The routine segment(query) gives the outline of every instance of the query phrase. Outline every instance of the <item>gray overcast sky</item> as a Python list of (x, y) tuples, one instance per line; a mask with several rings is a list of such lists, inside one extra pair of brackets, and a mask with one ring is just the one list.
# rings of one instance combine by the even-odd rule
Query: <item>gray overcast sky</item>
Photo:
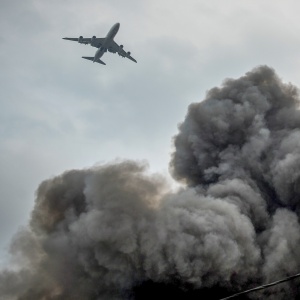
[[(5, 260), (9, 241), (20, 226), (27, 224), (34, 201), (36, 188), (41, 181), (69, 169), (84, 168), (122, 158), (149, 161), (150, 172), (168, 173), (168, 165), (172, 148), (172, 137), (177, 133), (177, 124), (183, 120), (190, 102), (201, 101), (208, 89), (220, 85), (225, 77), (239, 77), (257, 65), (266, 64), (274, 68), (283, 80), (300, 86), (299, 70), (300, 66), (300, 22), (299, 17), (300, 3), (295, 0), (214, 0), (210, 1), (196, 0), (146, 0), (142, 1), (90, 0), (85, 1), (33, 0), (2, 0), (0, 14), (1, 111), (0, 146), (0, 186), (1, 190), (0, 213), (0, 266)], [(103, 59), (108, 65), (93, 64), (80, 57), (94, 55), (96, 48), (62, 40), (62, 37), (96, 36), (104, 37), (115, 22), (120, 22), (121, 26), (115, 40), (137, 59), (137, 64), (113, 54), (104, 54)]]

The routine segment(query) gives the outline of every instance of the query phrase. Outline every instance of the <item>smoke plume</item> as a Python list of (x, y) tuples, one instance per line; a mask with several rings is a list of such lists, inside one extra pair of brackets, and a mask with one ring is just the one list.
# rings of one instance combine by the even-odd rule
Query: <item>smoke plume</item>
[[(260, 66), (238, 79), (227, 79), (220, 88), (211, 89), (204, 100), (190, 105), (184, 122), (180, 124), (178, 134), (174, 139), (175, 150), (170, 163), (170, 169), (174, 178), (184, 185), (179, 191), (172, 191), (163, 177), (157, 174), (149, 175), (145, 164), (132, 161), (118, 162), (83, 170), (73, 170), (41, 183), (37, 191), (35, 203), (29, 226), (15, 236), (11, 244), (11, 253), (16, 267), (0, 271), (0, 294), (3, 300), (149, 299), (155, 297), (179, 299), (218, 299), (239, 291), (295, 274), (300, 271), (300, 223), (300, 114), (298, 107), (300, 102), (297, 89), (290, 84), (284, 84), (270, 67)], [(300, 296), (297, 280), (251, 294), (246, 299), (296, 299)]]

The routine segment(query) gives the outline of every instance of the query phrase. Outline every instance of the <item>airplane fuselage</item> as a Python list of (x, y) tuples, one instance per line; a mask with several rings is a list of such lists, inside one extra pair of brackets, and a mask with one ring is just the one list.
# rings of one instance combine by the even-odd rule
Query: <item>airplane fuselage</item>
[(106, 51), (107, 53), (107, 45), (109, 45), (112, 40), (113, 42), (113, 40), (117, 33), (120, 27), (120, 23), (115, 23), (117, 24), (114, 24), (106, 36), (104, 41), (102, 45), (98, 49), (95, 54), (93, 63), (94, 62), (101, 58)]
[(63, 39), (77, 42), (80, 44), (90, 45), (93, 47), (97, 48), (96, 52), (94, 56), (82, 56), (82, 58), (105, 65), (107, 64), (100, 59), (104, 53), (108, 52), (116, 54), (116, 53), (123, 58), (127, 58), (136, 63), (138, 62), (131, 56), (131, 52), (127, 51), (127, 52), (123, 49), (123, 45), (119, 45), (113, 40), (118, 32), (120, 27), (120, 23), (115, 23), (111, 28), (105, 37), (97, 38), (95, 35), (90, 38), (84, 38), (83, 36), (79, 36), (79, 38), (68, 37), (64, 37)]
[(112, 27), (108, 33), (106, 37), (107, 38), (113, 40), (119, 30), (120, 26), (120, 23), (116, 23), (116, 24), (112, 26)]

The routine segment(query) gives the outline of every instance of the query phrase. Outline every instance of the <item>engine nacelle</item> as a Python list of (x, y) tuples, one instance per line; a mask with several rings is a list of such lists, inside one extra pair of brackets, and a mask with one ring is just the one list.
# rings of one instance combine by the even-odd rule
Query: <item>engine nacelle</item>
[(127, 56), (128, 58), (131, 54), (131, 52), (127, 52)]
[(80, 43), (83, 43), (83, 36), (80, 36), (78, 39), (79, 44)]
[(122, 50), (124, 46), (122, 45), (119, 46)]
[(94, 44), (96, 40), (96, 36), (93, 36), (91, 39), (91, 45), (95, 45)]

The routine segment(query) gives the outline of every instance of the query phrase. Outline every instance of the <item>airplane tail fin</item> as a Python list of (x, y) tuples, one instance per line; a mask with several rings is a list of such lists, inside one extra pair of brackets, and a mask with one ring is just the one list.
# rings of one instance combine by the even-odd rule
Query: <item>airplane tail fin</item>
[[(83, 58), (91, 61), (95, 61), (94, 60), (94, 57), (82, 57)], [(99, 59), (94, 62), (96, 62), (101, 64), (106, 65), (104, 62)]]

